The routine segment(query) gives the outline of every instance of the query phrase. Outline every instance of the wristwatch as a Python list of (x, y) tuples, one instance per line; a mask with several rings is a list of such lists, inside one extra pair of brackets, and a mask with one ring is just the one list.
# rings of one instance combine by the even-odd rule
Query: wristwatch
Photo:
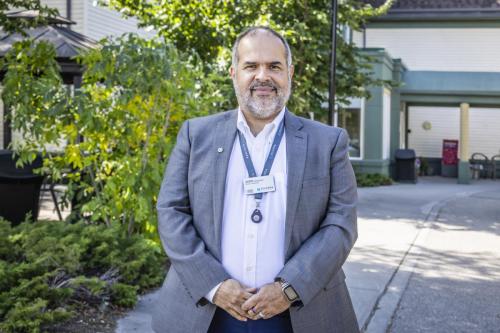
[(288, 301), (292, 303), (297, 301), (300, 299), (297, 293), (293, 287), (292, 288), (291, 284), (282, 279), (278, 279), (281, 284), (281, 288), (285, 296), (288, 300)]

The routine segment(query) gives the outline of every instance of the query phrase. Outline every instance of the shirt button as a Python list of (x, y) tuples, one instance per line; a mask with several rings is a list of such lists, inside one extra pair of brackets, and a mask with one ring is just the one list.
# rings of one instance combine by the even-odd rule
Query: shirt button
[(247, 266), (246, 270), (247, 268), (247, 271), (252, 271), (253, 270), (253, 266)]
[(248, 234), (248, 238), (252, 239), (256, 236), (254, 234)]

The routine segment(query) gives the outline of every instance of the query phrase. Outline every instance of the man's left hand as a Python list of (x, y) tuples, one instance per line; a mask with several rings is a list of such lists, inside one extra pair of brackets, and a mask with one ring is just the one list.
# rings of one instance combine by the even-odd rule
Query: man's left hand
[(273, 283), (267, 284), (260, 288), (258, 292), (247, 300), (242, 305), (242, 309), (247, 312), (250, 318), (255, 320), (258, 319), (268, 319), (288, 309), (291, 304), (282, 292), (281, 285), (278, 281)]

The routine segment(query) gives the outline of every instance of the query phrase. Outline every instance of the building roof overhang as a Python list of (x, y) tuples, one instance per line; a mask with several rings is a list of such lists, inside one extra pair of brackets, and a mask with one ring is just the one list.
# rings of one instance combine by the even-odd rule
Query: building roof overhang
[(475, 9), (477, 10), (467, 9), (441, 10), (418, 9), (420, 10), (392, 10), (386, 15), (378, 17), (372, 19), (371, 22), (429, 22), (452, 21), (459, 22), (482, 21), (498, 21), (500, 18), (500, 9)]
[(19, 33), (6, 33), (0, 30), (0, 57), (3, 57), (11, 48), (15, 42), (28, 38), (32, 39), (35, 41), (45, 41), (51, 43), (56, 49), (57, 58), (72, 58), (85, 50), (97, 48), (98, 46), (97, 42), (85, 36), (66, 27), (49, 25), (25, 30), (26, 37)]
[(451, 72), (429, 71), (406, 71), (403, 75), (403, 84), (400, 89), (402, 101), (421, 104), (455, 104), (463, 102), (468, 102), (480, 105), (500, 107), (500, 73), (490, 72)]
[[(476, 21), (494, 21), (500, 18), (500, 0), (437, 0), (433, 1), (421, 0), (400, 0), (393, 3), (387, 14), (371, 19), (370, 22), (378, 23), (381, 22), (425, 22), (448, 21), (465, 22)], [(370, 5), (375, 8), (380, 6), (386, 2), (386, 0), (361, 0), (366, 5)]]

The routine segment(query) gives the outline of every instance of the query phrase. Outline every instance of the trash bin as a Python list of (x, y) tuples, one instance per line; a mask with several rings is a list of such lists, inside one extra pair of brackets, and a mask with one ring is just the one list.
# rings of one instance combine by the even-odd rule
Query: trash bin
[(33, 173), (33, 170), (42, 166), (42, 162), (41, 158), (37, 158), (31, 165), (27, 165), (22, 168), (16, 168), (15, 164), (16, 160), (12, 158), (12, 151), (6, 150), (0, 150), (0, 217), (10, 222), (14, 226), (19, 224), (25, 220), (26, 214), (31, 212), (32, 219), (38, 218), (40, 188), (44, 177)]
[(397, 149), (395, 153), (396, 167), (396, 180), (402, 182), (409, 182), (416, 183), (417, 181), (416, 156), (414, 149)]

